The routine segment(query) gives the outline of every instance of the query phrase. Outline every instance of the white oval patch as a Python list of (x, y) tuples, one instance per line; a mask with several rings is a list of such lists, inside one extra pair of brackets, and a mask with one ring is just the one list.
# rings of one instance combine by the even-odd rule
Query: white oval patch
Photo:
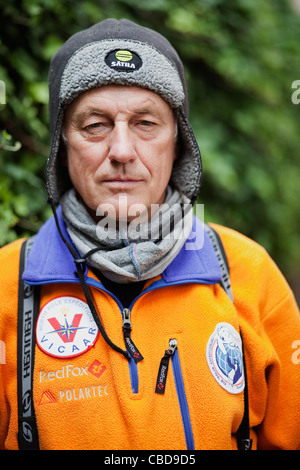
[(40, 349), (50, 356), (61, 358), (71, 358), (82, 354), (89, 350), (95, 343), (99, 335), (99, 331), (88, 306), (83, 300), (70, 296), (65, 296), (56, 298), (48, 302), (41, 310), (38, 317), (36, 328), (36, 340)]
[(227, 323), (218, 323), (207, 344), (206, 355), (209, 368), (217, 382), (226, 390), (230, 393), (237, 394), (243, 391), (245, 386), (242, 350), (242, 342), (240, 336), (233, 326)]

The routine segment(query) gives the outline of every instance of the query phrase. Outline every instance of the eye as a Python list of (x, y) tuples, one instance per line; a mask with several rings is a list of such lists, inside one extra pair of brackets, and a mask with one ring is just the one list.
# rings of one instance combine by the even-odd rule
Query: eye
[(147, 126), (154, 126), (155, 124), (154, 122), (147, 120), (142, 120), (141, 123), (142, 125)]
[(96, 129), (103, 126), (103, 123), (99, 122), (94, 123), (90, 124), (84, 128), (87, 130), (92, 129)]
[(109, 128), (109, 127), (108, 123), (100, 121), (96, 121), (98, 122), (93, 122), (85, 126), (84, 125), (84, 130), (88, 135), (95, 136), (101, 136), (106, 133), (106, 132)]
[(141, 120), (137, 122), (138, 126), (143, 129), (145, 130), (148, 129), (146, 130), (154, 129), (152, 128), (156, 126), (156, 125), (153, 121), (145, 120)]

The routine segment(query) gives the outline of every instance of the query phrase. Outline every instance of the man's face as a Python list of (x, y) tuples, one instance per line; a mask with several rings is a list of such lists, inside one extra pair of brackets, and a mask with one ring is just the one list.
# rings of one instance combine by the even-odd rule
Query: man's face
[(152, 204), (160, 204), (164, 202), (166, 190), (170, 178), (175, 157), (175, 121), (171, 107), (158, 95), (143, 88), (110, 85), (85, 92), (70, 104), (66, 111), (64, 131), (67, 142), (67, 158), (70, 177), (73, 185), (89, 209), (96, 211), (100, 204), (112, 205), (118, 219), (120, 210), (120, 200), (127, 212), (133, 204), (143, 204), (149, 210)]

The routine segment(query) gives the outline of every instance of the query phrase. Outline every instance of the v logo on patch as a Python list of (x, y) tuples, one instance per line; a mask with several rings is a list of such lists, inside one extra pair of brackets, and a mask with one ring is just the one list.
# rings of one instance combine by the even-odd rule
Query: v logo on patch
[(38, 346), (42, 351), (51, 356), (61, 358), (70, 358), (78, 356), (88, 351), (96, 343), (99, 333), (99, 331), (88, 306), (83, 300), (70, 296), (65, 296), (56, 298), (48, 302), (41, 310), (38, 317), (36, 329), (36, 338)]

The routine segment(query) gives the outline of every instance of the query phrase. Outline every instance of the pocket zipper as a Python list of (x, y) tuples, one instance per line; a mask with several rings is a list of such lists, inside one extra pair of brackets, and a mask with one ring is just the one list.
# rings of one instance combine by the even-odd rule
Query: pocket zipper
[(157, 377), (155, 392), (156, 393), (160, 394), (164, 394), (166, 385), (168, 371), (169, 363), (170, 358), (173, 356), (177, 347), (177, 340), (175, 339), (171, 339), (169, 343), (169, 347), (165, 352), (164, 356), (161, 360)]
[(179, 403), (186, 441), (187, 450), (194, 450), (194, 440), (190, 417), (189, 410), (184, 385), (178, 351), (177, 346), (177, 339), (171, 339), (169, 343), (169, 348), (165, 352), (165, 354), (161, 360), (157, 379), (155, 392), (159, 394), (164, 394), (165, 391), (170, 357), (172, 360), (172, 365), (178, 399)]

